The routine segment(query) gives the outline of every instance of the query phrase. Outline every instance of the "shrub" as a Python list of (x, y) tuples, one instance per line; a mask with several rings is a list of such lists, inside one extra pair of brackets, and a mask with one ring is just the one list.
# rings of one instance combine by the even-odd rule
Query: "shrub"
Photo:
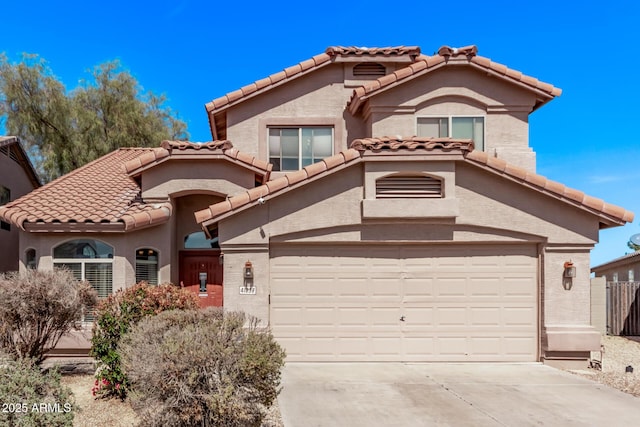
[(204, 310), (176, 311), (163, 313), (153, 318), (144, 319), (122, 340), (120, 349), (125, 369), (132, 385), (132, 406), (142, 421), (142, 425), (203, 426), (259, 426), (266, 413), (279, 392), (280, 371), (284, 363), (285, 354), (268, 330), (258, 328), (256, 319), (239, 312), (224, 312), (220, 309), (209, 308)]
[(60, 384), (60, 375), (55, 369), (42, 373), (37, 365), (32, 364), (28, 359), (12, 360), (7, 357), (0, 361), (0, 400), (2, 407), (0, 414), (0, 425), (7, 426), (49, 426), (53, 427), (62, 426), (72, 426), (76, 407), (70, 389)]
[(155, 286), (148, 285), (145, 281), (134, 286), (117, 292), (100, 303), (96, 311), (96, 319), (93, 327), (91, 356), (98, 359), (98, 368), (96, 372), (96, 380), (92, 391), (94, 396), (126, 398), (129, 387), (129, 383), (126, 376), (121, 369), (120, 358), (117, 348), (120, 339), (127, 333), (129, 329), (143, 318), (147, 316), (155, 315), (163, 311), (177, 309), (198, 309), (198, 296), (189, 291), (170, 284)]
[(40, 365), (46, 353), (56, 346), (61, 336), (73, 329), (79, 329), (83, 313), (87, 308), (96, 303), (96, 293), (88, 283), (76, 280), (71, 272), (67, 270), (39, 271), (30, 269), (21, 274), (15, 273), (0, 275), (0, 347), (15, 359), (24, 358), (32, 359)]

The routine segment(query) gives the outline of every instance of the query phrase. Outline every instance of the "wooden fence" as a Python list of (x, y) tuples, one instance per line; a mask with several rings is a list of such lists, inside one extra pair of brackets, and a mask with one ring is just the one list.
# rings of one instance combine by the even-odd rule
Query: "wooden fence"
[(640, 282), (635, 281), (633, 282), (607, 282), (606, 289), (607, 325), (607, 334), (612, 335), (620, 335), (631, 336), (640, 335)]

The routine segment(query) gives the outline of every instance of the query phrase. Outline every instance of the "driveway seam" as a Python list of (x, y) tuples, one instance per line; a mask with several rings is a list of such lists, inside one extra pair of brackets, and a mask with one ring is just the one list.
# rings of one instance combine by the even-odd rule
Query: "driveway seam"
[(453, 390), (444, 384), (437, 381), (433, 378), (427, 375), (427, 378), (437, 384), (447, 392), (451, 394), (463, 402), (481, 413), (485, 415), (499, 425), (504, 426), (508, 425), (503, 423), (491, 414), (490, 413), (475, 405), (470, 401), (466, 399), (461, 395), (457, 393)]

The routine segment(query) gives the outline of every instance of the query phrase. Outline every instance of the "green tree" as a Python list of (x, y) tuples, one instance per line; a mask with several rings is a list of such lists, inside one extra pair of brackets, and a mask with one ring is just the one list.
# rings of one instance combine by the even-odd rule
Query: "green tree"
[(5, 54), (0, 54), (0, 123), (4, 124), (8, 134), (19, 136), (25, 144), (38, 170), (46, 181), (56, 178), (120, 147), (156, 147), (164, 139), (188, 139), (187, 127), (165, 103), (165, 97), (144, 91), (135, 78), (116, 61), (103, 63), (93, 68), (88, 79), (81, 81), (79, 86), (68, 92), (43, 59), (36, 55), (25, 54), (20, 62), (11, 63)]

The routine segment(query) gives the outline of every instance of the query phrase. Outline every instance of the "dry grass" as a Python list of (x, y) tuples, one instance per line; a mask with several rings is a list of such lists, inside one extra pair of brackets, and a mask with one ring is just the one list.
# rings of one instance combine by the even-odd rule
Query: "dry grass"
[[(134, 412), (127, 401), (121, 401), (117, 399), (103, 400), (105, 399), (95, 399), (91, 393), (91, 389), (94, 383), (94, 379), (93, 375), (85, 374), (79, 375), (62, 375), (62, 383), (71, 389), (75, 397), (76, 403), (79, 407), (79, 411), (75, 413), (74, 427), (90, 427), (99, 426), (122, 427), (128, 427), (137, 425), (138, 420)], [(267, 417), (264, 421), (262, 427), (283, 427), (279, 410), (276, 403), (271, 409)]]
[[(602, 384), (604, 384), (640, 398), (640, 342), (636, 341), (637, 337), (604, 336), (602, 340), (603, 348), (602, 357), (599, 352), (592, 354), (592, 358), (596, 360), (602, 360), (602, 370), (591, 369), (587, 371), (580, 371), (575, 373)], [(627, 365), (633, 368), (633, 373), (626, 372)]]
[(108, 400), (100, 399), (96, 399), (92, 396), (91, 389), (94, 383), (94, 379), (93, 375), (88, 375), (64, 375), (62, 378), (62, 383), (71, 389), (75, 397), (76, 403), (79, 407), (79, 411), (75, 413), (74, 422), (74, 427), (114, 426), (112, 427), (128, 427), (137, 425), (137, 419), (135, 414), (128, 403), (115, 399)]

